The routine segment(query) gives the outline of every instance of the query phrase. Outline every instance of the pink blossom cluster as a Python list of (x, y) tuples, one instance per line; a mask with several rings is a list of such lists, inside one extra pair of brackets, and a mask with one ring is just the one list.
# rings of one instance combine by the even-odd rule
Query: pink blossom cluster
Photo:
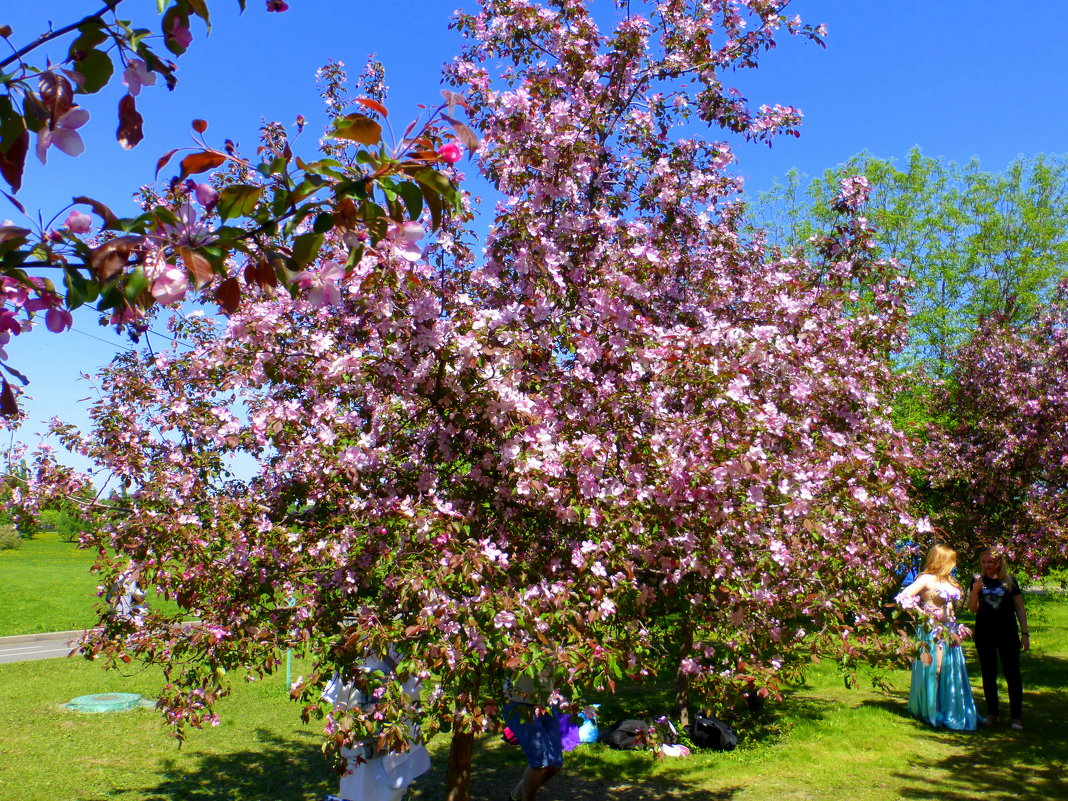
[(6, 361), (7, 356), (3, 348), (11, 338), (27, 331), (32, 327), (34, 314), (44, 311), (46, 328), (55, 333), (59, 333), (69, 329), (72, 323), (70, 312), (63, 308), (62, 298), (46, 286), (43, 279), (31, 277), (24, 280), (9, 276), (0, 276), (0, 361)]

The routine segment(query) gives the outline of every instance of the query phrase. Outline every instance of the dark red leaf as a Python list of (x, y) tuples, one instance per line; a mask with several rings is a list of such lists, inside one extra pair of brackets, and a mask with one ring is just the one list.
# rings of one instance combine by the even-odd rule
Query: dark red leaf
[(215, 296), (220, 305), (221, 310), (228, 315), (232, 315), (240, 306), (242, 294), (241, 288), (236, 277), (230, 277), (223, 281), (216, 290)]
[(4, 198), (5, 197), (21, 212), (19, 213), (25, 214), (25, 207), (15, 198), (11, 195), (3, 191)]
[(0, 153), (0, 172), (13, 191), (17, 192), (21, 186), (24, 167), (29, 147), (29, 132), (24, 127), (20, 134), (11, 142), (6, 151)]
[(274, 266), (265, 260), (261, 260), (256, 267), (256, 280), (262, 288), (275, 288), (278, 284), (278, 277)]
[(53, 122), (57, 120), (70, 110), (74, 103), (73, 99), (74, 91), (70, 81), (64, 76), (50, 71), (44, 73), (40, 76), (38, 84), (40, 96)]
[(119, 143), (123, 148), (129, 150), (136, 146), (143, 138), (143, 116), (137, 111), (135, 97), (126, 93), (119, 102), (119, 124), (116, 135)]
[(196, 286), (200, 288), (209, 282), (212, 274), (210, 263), (206, 257), (196, 251), (186, 247), (182, 247), (178, 249), (184, 264), (192, 278)]
[(174, 149), (163, 155), (157, 162), (155, 176), (157, 178), (160, 171), (170, 160), (177, 151), (177, 149)]
[(469, 106), (464, 96), (456, 92), (446, 89), (442, 89), (441, 94), (448, 105), (450, 115), (454, 111), (456, 106), (460, 106), (468, 110)]
[(130, 256), (141, 248), (145, 241), (145, 237), (132, 235), (115, 238), (90, 251), (90, 264), (99, 281), (104, 281), (124, 269), (129, 264)]
[(477, 135), (467, 125), (453, 120), (452, 125), (458, 137), (468, 150), (470, 152), (476, 152), (480, 146), (480, 141)]
[(14, 391), (6, 379), (0, 379), (0, 416), (12, 418), (18, 416), (18, 406)]
[(225, 155), (212, 151), (202, 151), (188, 155), (181, 161), (181, 166), (182, 178), (191, 174), (204, 172), (219, 166), (226, 161)]
[(373, 110), (385, 117), (388, 117), (388, 111), (384, 105), (370, 98), (357, 98), (353, 101)]
[(84, 196), (74, 197), (72, 202), (76, 204), (82, 204), (90, 206), (94, 212), (102, 218), (106, 227), (110, 228), (116, 223), (117, 219), (116, 215), (112, 212), (108, 206), (94, 199)]

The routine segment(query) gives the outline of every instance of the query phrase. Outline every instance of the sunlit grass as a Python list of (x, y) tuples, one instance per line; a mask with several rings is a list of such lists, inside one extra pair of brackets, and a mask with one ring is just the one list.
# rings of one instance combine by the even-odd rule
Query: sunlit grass
[[(814, 800), (883, 801), (933, 798), (984, 801), (1003, 798), (1037, 801), (1068, 797), (1064, 768), (1068, 752), (1068, 604), (1062, 597), (1027, 597), (1036, 648), (1024, 658), (1026, 731), (1019, 735), (1006, 727), (969, 734), (934, 730), (905, 715), (908, 673), (900, 670), (891, 675), (896, 690), (886, 695), (866, 688), (847, 689), (831, 666), (814, 669), (807, 684), (791, 691), (777, 725), (731, 754), (699, 753), (690, 758), (659, 762), (646, 754), (613, 751), (601, 746), (583, 746), (568, 756), (564, 772), (542, 791), (544, 801), (592, 801), (596, 799), (712, 801)], [(84, 660), (51, 660), (0, 666), (0, 720), (5, 721), (0, 750), (0, 798), (33, 801), (58, 798), (92, 801), (207, 801), (211, 799), (314, 801), (338, 786), (319, 748), (318, 725), (302, 725), (278, 675), (252, 685), (239, 684), (234, 696), (221, 704), (222, 726), (191, 734), (180, 751), (152, 709), (94, 717), (65, 712), (58, 705), (79, 694), (125, 690), (152, 696), (161, 680), (158, 672), (106, 673)], [(503, 799), (523, 769), (521, 753), (495, 737), (485, 737), (476, 746), (472, 799)], [(412, 788), (409, 799), (441, 801), (447, 741), (443, 735), (431, 744), (434, 768)], [(644, 709), (668, 703), (668, 687), (651, 687), (637, 692)], [(980, 696), (975, 656), (970, 654), (974, 688)], [(626, 710), (627, 696), (620, 697), (618, 710)]]
[(96, 620), (95, 607), (99, 600), (96, 596), (98, 577), (88, 571), (93, 559), (92, 553), (78, 549), (77, 544), (61, 541), (57, 532), (40, 532), (33, 539), (25, 540), (19, 549), (0, 551), (0, 636), (80, 629), (93, 625)]

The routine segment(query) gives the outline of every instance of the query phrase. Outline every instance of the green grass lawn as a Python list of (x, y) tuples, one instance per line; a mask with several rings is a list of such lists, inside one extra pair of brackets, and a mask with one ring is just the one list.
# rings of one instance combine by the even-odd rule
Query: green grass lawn
[(61, 541), (56, 532), (40, 532), (35, 538), (23, 541), (21, 548), (0, 551), (0, 636), (87, 628), (95, 623), (97, 576), (88, 572), (94, 554), (77, 548), (77, 544)]
[[(866, 689), (846, 690), (833, 668), (819, 666), (805, 685), (791, 692), (776, 729), (729, 754), (701, 753), (687, 759), (659, 762), (645, 754), (613, 751), (602, 746), (581, 746), (568, 757), (564, 772), (541, 792), (544, 801), (596, 801), (605, 797), (630, 801), (751, 801), (947, 799), (951, 801), (1050, 801), (1068, 797), (1068, 691), (1068, 599), (1030, 596), (1028, 602), (1035, 648), (1024, 657), (1026, 732), (1016, 734), (1005, 727), (968, 734), (934, 730), (905, 716), (908, 672), (894, 672), (895, 690), (888, 695)], [(91, 663), (75, 659), (0, 665), (0, 799), (104, 801), (208, 801), (213, 798), (258, 801), (312, 801), (338, 786), (319, 747), (318, 726), (302, 724), (278, 677), (241, 687), (222, 705), (223, 725), (191, 735), (180, 750), (152, 709), (96, 716), (67, 713), (58, 706), (74, 696), (95, 692), (126, 691), (152, 696), (161, 681), (156, 671), (103, 672)], [(489, 736), (477, 744), (472, 799), (503, 799), (523, 768), (520, 752)], [(431, 744), (435, 767), (411, 788), (409, 799), (440, 801), (447, 739), (440, 737)], [(654, 687), (638, 691), (644, 709), (666, 700), (666, 689)], [(974, 688), (979, 696), (978, 672), (972, 657)], [(624, 695), (615, 702), (621, 710), (628, 704)]]

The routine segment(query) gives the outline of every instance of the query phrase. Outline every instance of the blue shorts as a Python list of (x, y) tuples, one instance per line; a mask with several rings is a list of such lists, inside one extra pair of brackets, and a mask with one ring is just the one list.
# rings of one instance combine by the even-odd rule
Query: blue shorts
[(563, 761), (560, 721), (555, 711), (535, 715), (533, 706), (527, 704), (509, 703), (504, 710), (505, 721), (518, 740), (529, 766), (533, 768), (562, 767)]

